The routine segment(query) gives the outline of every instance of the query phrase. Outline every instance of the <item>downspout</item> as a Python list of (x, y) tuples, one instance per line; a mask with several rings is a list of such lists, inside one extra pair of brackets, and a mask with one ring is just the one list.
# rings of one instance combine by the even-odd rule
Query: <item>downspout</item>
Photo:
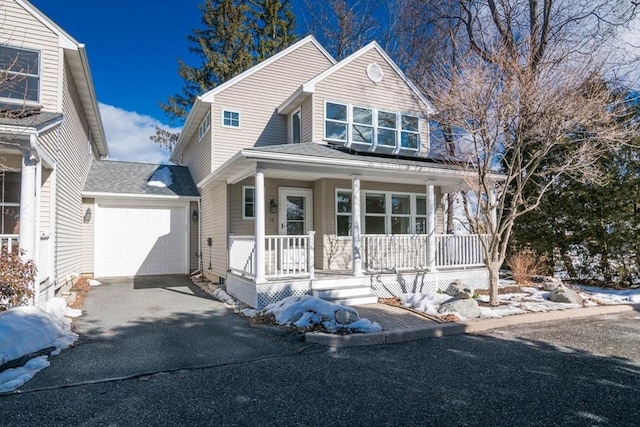
[(198, 213), (198, 224), (197, 222), (198, 230), (198, 255), (197, 253), (198, 261), (198, 269), (201, 273), (203, 272), (202, 259), (202, 218), (201, 203), (201, 199), (197, 199)]

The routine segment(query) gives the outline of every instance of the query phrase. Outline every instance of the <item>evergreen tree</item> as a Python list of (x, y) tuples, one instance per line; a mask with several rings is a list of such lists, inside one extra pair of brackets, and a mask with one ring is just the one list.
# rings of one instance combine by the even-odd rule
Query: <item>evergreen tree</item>
[[(187, 117), (190, 108), (197, 96), (210, 90), (239, 74), (262, 60), (271, 56), (294, 42), (295, 19), (288, 0), (207, 0), (199, 6), (202, 13), (202, 28), (195, 28), (188, 38), (189, 50), (201, 59), (199, 66), (192, 66), (180, 59), (178, 74), (185, 81), (181, 93), (170, 96), (166, 103), (160, 103), (161, 107), (169, 117), (171, 124), (180, 123)], [(179, 136), (156, 127), (156, 135), (150, 136), (153, 141), (171, 151)]]

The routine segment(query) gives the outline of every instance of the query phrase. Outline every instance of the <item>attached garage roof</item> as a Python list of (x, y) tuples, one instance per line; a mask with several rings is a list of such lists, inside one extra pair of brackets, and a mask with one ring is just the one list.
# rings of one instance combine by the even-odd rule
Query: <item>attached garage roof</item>
[[(172, 165), (165, 165), (111, 161), (93, 161), (82, 194), (87, 197), (101, 194), (177, 198), (177, 197), (192, 198), (200, 197), (198, 190), (187, 167)], [(169, 170), (170, 182), (165, 186), (148, 185), (154, 176), (168, 176), (163, 171), (164, 167)]]

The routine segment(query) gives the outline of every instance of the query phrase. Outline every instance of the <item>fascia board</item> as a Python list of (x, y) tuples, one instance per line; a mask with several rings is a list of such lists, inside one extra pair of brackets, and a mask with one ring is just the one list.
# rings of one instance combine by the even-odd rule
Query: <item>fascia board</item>
[(82, 191), (82, 197), (88, 198), (105, 199), (136, 199), (143, 200), (141, 199), (156, 200), (174, 200), (195, 201), (200, 200), (200, 196), (190, 196), (168, 195), (156, 195), (144, 194), (122, 193), (89, 192)]
[(279, 106), (276, 108), (277, 114), (288, 114), (298, 107), (301, 102), (309, 95), (315, 93), (315, 88), (309, 88), (306, 84), (301, 86)]
[(94, 135), (96, 148), (100, 157), (109, 157), (109, 152), (106, 137), (93, 82), (92, 77), (84, 44), (79, 44), (78, 48), (78, 52), (82, 66), (83, 72), (83, 76), (79, 79), (82, 84), (85, 84), (88, 92), (88, 98), (86, 101), (88, 105), (91, 118), (93, 119)]

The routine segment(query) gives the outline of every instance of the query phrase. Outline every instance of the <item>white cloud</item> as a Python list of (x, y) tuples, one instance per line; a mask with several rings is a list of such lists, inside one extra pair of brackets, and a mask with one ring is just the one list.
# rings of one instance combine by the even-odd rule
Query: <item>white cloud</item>
[(99, 105), (110, 153), (109, 159), (132, 162), (153, 163), (169, 163), (169, 152), (150, 140), (150, 136), (155, 134), (155, 126), (157, 125), (176, 133), (180, 128), (169, 128), (152, 117), (125, 110), (114, 106), (100, 103)]

